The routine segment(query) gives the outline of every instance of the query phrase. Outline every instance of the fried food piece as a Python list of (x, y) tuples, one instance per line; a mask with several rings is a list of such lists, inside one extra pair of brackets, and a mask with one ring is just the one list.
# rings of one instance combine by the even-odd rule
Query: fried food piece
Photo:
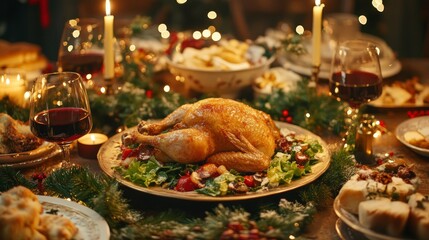
[(71, 239), (78, 233), (78, 229), (71, 220), (62, 216), (58, 215), (46, 214), (42, 214), (40, 217), (40, 223), (38, 227), (38, 231), (48, 238), (48, 240), (66, 240)]
[(43, 235), (36, 230), (40, 219), (40, 214), (42, 211), (42, 206), (39, 202), (36, 195), (34, 195), (29, 189), (19, 186), (3, 193), (0, 197), (0, 239), (24, 239), (39, 240), (46, 239)]
[(27, 125), (20, 121), (14, 119), (7, 114), (3, 113), (0, 113), (0, 154), (16, 153), (34, 150), (42, 144), (42, 140), (33, 135), (28, 125)]

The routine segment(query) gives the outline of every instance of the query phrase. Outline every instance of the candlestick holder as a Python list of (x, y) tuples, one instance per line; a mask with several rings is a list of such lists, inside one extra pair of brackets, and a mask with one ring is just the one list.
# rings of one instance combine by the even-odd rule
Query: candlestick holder
[(309, 84), (309, 87), (313, 87), (316, 88), (318, 83), (319, 76), (320, 70), (320, 65), (313, 65), (312, 69), (311, 76)]
[(114, 78), (105, 78), (103, 82), (104, 92), (104, 94), (108, 95), (112, 95), (115, 94), (116, 79)]
[(116, 78), (105, 78), (101, 77), (100, 79), (97, 79), (89, 81), (86, 84), (87, 89), (91, 89), (95, 91), (97, 93), (103, 95), (113, 95), (117, 93), (119, 88), (120, 88), (121, 84), (119, 84)]

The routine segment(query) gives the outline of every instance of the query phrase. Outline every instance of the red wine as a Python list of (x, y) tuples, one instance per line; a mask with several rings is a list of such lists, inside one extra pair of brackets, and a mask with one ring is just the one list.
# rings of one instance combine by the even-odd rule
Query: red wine
[(356, 107), (365, 102), (377, 99), (381, 95), (382, 91), (382, 80), (376, 75), (372, 73), (360, 71), (353, 71), (344, 75), (343, 77), (343, 72), (337, 72), (332, 75), (332, 81), (329, 82), (330, 93), (334, 96), (342, 100), (348, 102), (352, 106)]
[(90, 117), (89, 112), (85, 110), (80, 108), (65, 107), (63, 108), (58, 108), (45, 111), (38, 113), (30, 122), (30, 126), (33, 133), (38, 137), (47, 141), (53, 142), (64, 143), (71, 142), (88, 133), (92, 126)]
[(64, 55), (60, 57), (60, 64), (63, 71), (70, 71), (77, 72), (84, 76), (88, 74), (93, 74), (101, 72), (103, 64), (103, 55), (99, 53), (86, 53), (84, 54), (74, 54)]

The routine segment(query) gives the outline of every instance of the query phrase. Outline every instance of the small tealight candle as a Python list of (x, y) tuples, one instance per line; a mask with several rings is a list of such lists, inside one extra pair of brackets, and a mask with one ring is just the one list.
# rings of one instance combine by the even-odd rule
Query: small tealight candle
[(106, 135), (98, 133), (90, 133), (78, 139), (77, 144), (78, 142), (78, 153), (81, 157), (91, 159), (96, 159), (97, 157), (98, 152), (102, 144), (106, 142), (109, 139)]
[(24, 107), (25, 105), (25, 99), (24, 97), (26, 89), (25, 79), (24, 79), (22, 74), (20, 73), (3, 73), (5, 74), (0, 74), (0, 101), (3, 97), (8, 96), (10, 100), (10, 101), (18, 105), (19, 106)]

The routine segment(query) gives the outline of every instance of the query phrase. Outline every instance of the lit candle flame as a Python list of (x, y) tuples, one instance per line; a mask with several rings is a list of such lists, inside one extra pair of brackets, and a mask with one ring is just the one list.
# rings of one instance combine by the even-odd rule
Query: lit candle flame
[[(321, 0), (315, 0), (315, 4), (316, 6), (320, 6), (321, 2)], [(107, 0), (107, 1), (108, 1), (109, 0)], [(110, 6), (109, 5), (109, 7), (110, 7)]]
[(106, 14), (107, 16), (111, 15), (111, 11), (110, 0), (106, 0), (106, 5), (105, 3), (106, 10)]
[(95, 143), (96, 138), (95, 135), (92, 135), (91, 133), (90, 138), (92, 142), (92, 144), (96, 144)]

